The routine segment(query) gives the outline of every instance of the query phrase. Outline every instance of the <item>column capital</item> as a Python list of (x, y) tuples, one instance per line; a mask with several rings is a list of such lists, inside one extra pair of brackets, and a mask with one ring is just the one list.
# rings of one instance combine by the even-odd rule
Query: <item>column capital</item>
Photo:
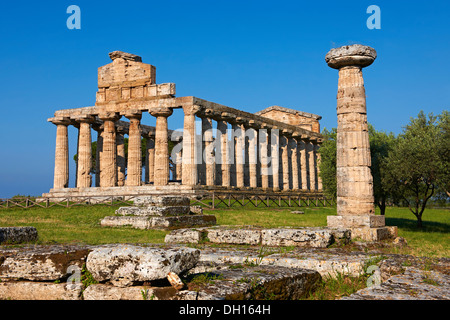
[(228, 112), (222, 112), (221, 114), (221, 118), (222, 117), (224, 121), (231, 123), (234, 123), (236, 118), (236, 115)]
[(71, 121), (69, 117), (52, 117), (54, 118), (50, 118), (46, 121), (51, 122), (56, 125), (64, 125), (66, 126), (71, 124)]
[(192, 104), (194, 105), (183, 105), (183, 111), (185, 115), (196, 115), (196, 114), (201, 112), (204, 108), (205, 107), (201, 107), (203, 106)]
[(115, 112), (103, 112), (98, 114), (98, 118), (102, 120), (103, 121), (114, 121), (114, 122), (120, 119), (121, 117), (121, 115)]
[(129, 110), (119, 113), (123, 116), (129, 119), (139, 119), (139, 121), (142, 117), (142, 112), (134, 109), (135, 110)]
[(166, 118), (173, 114), (173, 110), (171, 108), (165, 107), (155, 107), (157, 108), (150, 109), (149, 112), (152, 116), (157, 117), (164, 117)]
[(73, 120), (79, 123), (91, 123), (95, 122), (95, 117), (91, 115), (79, 115), (81, 116), (74, 117)]
[(325, 57), (325, 60), (329, 67), (336, 69), (340, 69), (344, 67), (354, 67), (363, 68), (371, 65), (377, 56), (376, 50), (370, 47), (358, 44), (353, 45), (338, 47), (330, 50)]

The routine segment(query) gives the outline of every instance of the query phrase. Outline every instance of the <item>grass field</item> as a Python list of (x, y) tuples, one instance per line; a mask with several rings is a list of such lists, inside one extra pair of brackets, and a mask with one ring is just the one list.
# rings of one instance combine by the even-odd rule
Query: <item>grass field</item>
[[(94, 206), (80, 206), (68, 208), (58, 207), (20, 209), (22, 208), (0, 209), (0, 226), (33, 226), (37, 228), (39, 236), (38, 244), (50, 244), (55, 243), (72, 244), (76, 243), (93, 245), (109, 243), (163, 243), (166, 231), (154, 230), (138, 230), (130, 228), (105, 228), (100, 226), (99, 222), (104, 216), (113, 215), (117, 207), (112, 207), (101, 205)], [(419, 230), (416, 226), (416, 217), (406, 208), (387, 208), (386, 215), (386, 224), (399, 226), (399, 236), (404, 237), (408, 242), (408, 248), (396, 253), (407, 253), (419, 256), (442, 257), (450, 257), (450, 210), (440, 209), (427, 209), (424, 213), (424, 228)], [(280, 208), (274, 207), (266, 208), (240, 207), (236, 206), (230, 209), (203, 210), (205, 214), (214, 214), (217, 218), (218, 225), (255, 225), (265, 227), (291, 226), (296, 227), (319, 226), (326, 226), (326, 216), (336, 214), (336, 208)], [(293, 214), (293, 210), (303, 210), (305, 214)]]

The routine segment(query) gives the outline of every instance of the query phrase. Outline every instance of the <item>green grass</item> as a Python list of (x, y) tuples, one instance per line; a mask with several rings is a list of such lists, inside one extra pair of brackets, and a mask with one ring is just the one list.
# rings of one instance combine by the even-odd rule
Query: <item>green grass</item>
[[(100, 226), (100, 221), (104, 216), (113, 215), (118, 206), (113, 207), (101, 205), (93, 206), (79, 206), (68, 208), (61, 207), (24, 209), (18, 208), (0, 209), (0, 226), (33, 226), (37, 228), (39, 236), (38, 244), (45, 244), (58, 243), (69, 244), (78, 243), (95, 245), (109, 243), (163, 243), (167, 231), (155, 230), (139, 230), (131, 228), (108, 228)], [(440, 209), (426, 209), (423, 216), (424, 220), (424, 229), (418, 229), (416, 225), (416, 217), (406, 208), (387, 208), (386, 215), (386, 224), (398, 226), (398, 235), (408, 240), (408, 247), (404, 249), (395, 249), (395, 253), (407, 253), (419, 256), (442, 257), (450, 257), (450, 210)], [(326, 216), (336, 214), (336, 208), (299, 208), (263, 207), (257, 208), (250, 206), (235, 206), (227, 209), (204, 210), (204, 214), (214, 214), (219, 225), (251, 225), (265, 227), (278, 227), (282, 226), (305, 227), (326, 226)], [(293, 210), (303, 210), (305, 214), (293, 214)]]

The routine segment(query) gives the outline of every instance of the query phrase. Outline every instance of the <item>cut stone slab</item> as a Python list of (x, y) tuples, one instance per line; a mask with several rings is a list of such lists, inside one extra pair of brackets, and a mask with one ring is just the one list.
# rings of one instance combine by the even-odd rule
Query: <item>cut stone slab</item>
[(158, 196), (140, 196), (135, 198), (133, 202), (135, 206), (145, 207), (146, 206), (188, 206), (190, 205), (190, 197), (178, 196), (156, 195)]
[(197, 276), (201, 276), (212, 279), (203, 284), (188, 283), (188, 290), (178, 292), (174, 300), (247, 300), (253, 299), (260, 300), (264, 299), (287, 300), (292, 300), (299, 299), (315, 289), (319, 283), (321, 278), (320, 274), (313, 270), (267, 266), (256, 266), (225, 270), (217, 270), (212, 273), (191, 275), (191, 279)]
[(327, 226), (334, 228), (345, 228), (366, 227), (385, 227), (385, 215), (348, 215), (346, 216), (327, 216)]
[(35, 227), (27, 226), (23, 227), (0, 227), (0, 243), (15, 243), (32, 242), (38, 240), (38, 233)]
[(177, 290), (171, 287), (157, 287), (143, 286), (121, 287), (103, 284), (94, 284), (87, 287), (83, 293), (84, 300), (169, 300), (176, 294)]
[(346, 243), (350, 241), (351, 234), (348, 229), (330, 228), (273, 228), (267, 229), (257, 228), (249, 226), (240, 228), (232, 227), (219, 227), (203, 228), (200, 230), (181, 230), (173, 231), (165, 237), (165, 243), (199, 243), (199, 241), (204, 240), (214, 243), (235, 244), (275, 246), (305, 246), (321, 248), (325, 248), (335, 242)]
[(89, 247), (67, 246), (57, 246), (45, 247), (31, 247), (15, 251), (13, 250), (0, 250), (0, 280), (18, 279), (22, 279), (34, 281), (53, 281), (58, 280), (72, 274), (72, 272), (69, 267), (74, 266), (81, 268), (85, 261), (87, 256), (90, 251)]
[(81, 292), (82, 288), (81, 285), (68, 285), (64, 283), (55, 284), (57, 283), (33, 282), (0, 282), (0, 300), (81, 300)]
[(413, 267), (407, 267), (405, 273), (392, 276), (386, 281), (380, 284), (371, 286), (360, 290), (350, 296), (342, 298), (341, 300), (450, 300), (450, 276), (438, 272), (421, 270)]
[(101, 226), (110, 227), (115, 227), (130, 226), (139, 229), (174, 229), (201, 226), (211, 226), (216, 224), (216, 218), (212, 215), (187, 215), (183, 216), (168, 216), (164, 217), (150, 216), (107, 216), (100, 221)]
[(95, 248), (87, 257), (86, 267), (95, 279), (100, 282), (109, 281), (116, 286), (123, 287), (133, 285), (134, 282), (155, 280), (160, 279), (165, 279), (170, 271), (179, 274), (185, 272), (195, 266), (199, 260), (200, 252), (198, 249), (188, 248), (171, 248), (167, 249), (150, 247), (145, 247), (129, 245), (111, 245), (106, 247)]
[(190, 211), (190, 206), (159, 206), (161, 207), (153, 206), (149, 206), (147, 207), (121, 207), (114, 212), (119, 215), (124, 215), (147, 216), (169, 216), (186, 215), (190, 214), (191, 210)]
[(398, 229), (396, 226), (384, 226), (386, 227), (371, 228), (367, 227), (355, 228), (351, 228), (352, 239), (361, 239), (365, 241), (379, 241), (387, 239), (394, 239), (397, 237)]

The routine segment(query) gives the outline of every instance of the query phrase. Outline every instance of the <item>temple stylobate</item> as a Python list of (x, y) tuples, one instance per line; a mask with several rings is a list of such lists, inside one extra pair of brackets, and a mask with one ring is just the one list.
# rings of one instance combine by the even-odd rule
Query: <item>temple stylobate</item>
[[(173, 192), (194, 193), (199, 190), (268, 190), (276, 192), (297, 192), (322, 193), (322, 184), (319, 175), (319, 160), (318, 149), (322, 141), (318, 115), (276, 106), (272, 106), (254, 114), (191, 96), (175, 97), (175, 83), (156, 84), (156, 67), (143, 63), (141, 57), (119, 51), (109, 53), (112, 62), (98, 69), (98, 87), (95, 106), (70, 109), (58, 110), (48, 121), (56, 125), (56, 138), (54, 180), (53, 188), (42, 197), (53, 197), (137, 194)], [(78, 128), (76, 172), (72, 173), (75, 184), (73, 188), (69, 188), (69, 152), (68, 125)], [(184, 120), (179, 130), (168, 130), (168, 120), (176, 108), (184, 112)], [(156, 126), (148, 126), (141, 123), (144, 112), (156, 118)], [(91, 147), (93, 135), (97, 142), (96, 152)], [(128, 134), (128, 149), (125, 150), (124, 136)]]

